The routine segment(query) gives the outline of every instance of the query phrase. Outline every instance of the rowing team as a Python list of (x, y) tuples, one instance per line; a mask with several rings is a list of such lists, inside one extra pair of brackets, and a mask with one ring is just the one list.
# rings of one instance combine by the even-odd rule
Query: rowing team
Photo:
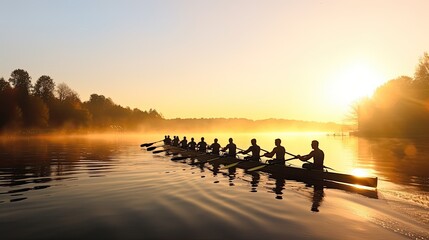
[[(172, 140), (169, 135), (166, 135), (163, 141), (165, 145), (169, 145), (200, 152), (205, 153), (209, 150), (211, 150), (211, 154), (219, 155), (220, 151), (224, 152), (228, 151), (225, 156), (232, 157), (236, 157), (236, 154), (245, 154), (250, 155), (244, 158), (250, 161), (259, 161), (261, 156), (271, 158), (275, 155), (275, 159), (268, 161), (272, 164), (285, 163), (285, 153), (295, 157), (291, 159), (298, 159), (306, 162), (301, 167), (308, 169), (312, 169), (323, 170), (324, 166), (324, 152), (319, 147), (319, 143), (316, 139), (312, 141), (311, 146), (313, 150), (308, 154), (304, 156), (289, 154), (281, 144), (281, 139), (275, 139), (275, 146), (271, 152), (262, 149), (257, 144), (256, 138), (251, 140), (251, 145), (246, 151), (237, 147), (232, 138), (229, 138), (229, 143), (224, 147), (222, 149), (216, 137), (213, 143), (209, 145), (205, 142), (204, 137), (202, 137), (200, 142), (196, 143), (192, 137), (189, 143), (185, 136), (181, 141), (178, 136), (174, 136)], [(260, 155), (261, 150), (267, 153)], [(309, 162), (307, 161), (312, 158), (314, 162)], [(238, 153), (236, 149), (240, 150)]]

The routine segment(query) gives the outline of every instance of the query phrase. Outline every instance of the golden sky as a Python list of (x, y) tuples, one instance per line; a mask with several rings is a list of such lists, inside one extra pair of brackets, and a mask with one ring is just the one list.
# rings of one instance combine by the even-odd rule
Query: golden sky
[(429, 47), (428, 15), (429, 1), (424, 0), (336, 1), (275, 0), (261, 1), (251, 0), (181, 1), (171, 0), (149, 1), (29, 1), (4, 2), (0, 16), (0, 75), (7, 79), (13, 70), (19, 68), (27, 70), (35, 82), (41, 75), (50, 75), (57, 84), (63, 82), (79, 93), (82, 101), (88, 100), (90, 94), (95, 93), (111, 97), (116, 104), (144, 109), (154, 108), (168, 118), (185, 117), (241, 117), (253, 119), (278, 118), (341, 122), (354, 99), (371, 94), (376, 87), (393, 78), (403, 75), (413, 76), (419, 58)]

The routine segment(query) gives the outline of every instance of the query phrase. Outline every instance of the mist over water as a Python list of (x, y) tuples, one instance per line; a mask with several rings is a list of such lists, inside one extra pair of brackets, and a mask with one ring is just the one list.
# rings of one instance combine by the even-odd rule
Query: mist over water
[[(231, 136), (239, 148), (248, 148), (251, 138), (256, 138), (263, 149), (272, 150), (275, 138), (281, 138), (288, 152), (302, 155), (310, 152), (310, 140), (317, 139), (326, 156), (325, 164), (341, 172), (352, 173), (357, 169), (367, 174), (380, 177), (378, 190), (352, 190), (348, 188), (334, 186), (322, 188), (293, 180), (277, 179), (267, 174), (258, 172), (249, 174), (239, 169), (214, 171), (214, 165), (190, 165), (192, 160), (174, 161), (164, 153), (155, 154), (139, 147), (139, 144), (162, 140), (163, 134), (58, 137), (50, 138), (1, 138), (0, 143), (0, 233), (5, 239), (54, 238), (70, 239), (94, 237), (108, 239), (123, 238), (172, 239), (219, 239), (223, 238), (254, 239), (266, 238), (271, 239), (287, 238), (296, 239), (381, 239), (428, 239), (429, 182), (427, 157), (429, 153), (425, 149), (429, 141), (425, 139), (365, 139), (346, 136), (334, 137), (321, 133), (249, 133), (219, 134), (185, 133), (189, 140), (193, 136), (197, 141), (203, 135), (210, 144), (215, 136), (223, 147)], [(292, 164), (299, 166), (301, 162), (295, 159)]]

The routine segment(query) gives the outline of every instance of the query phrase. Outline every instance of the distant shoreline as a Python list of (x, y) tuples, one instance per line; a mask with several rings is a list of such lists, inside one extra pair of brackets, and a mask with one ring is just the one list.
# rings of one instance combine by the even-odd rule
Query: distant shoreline
[(278, 119), (253, 120), (241, 118), (187, 118), (183, 119), (178, 118), (174, 119), (161, 119), (144, 122), (136, 127), (128, 128), (127, 126), (115, 125), (111, 125), (107, 127), (93, 128), (42, 128), (12, 129), (1, 132), (0, 135), (4, 136), (8, 135), (27, 136), (67, 134), (92, 134), (109, 133), (113, 134), (122, 133), (129, 133), (182, 132), (272, 132), (324, 132), (337, 133), (348, 132), (351, 126), (347, 125), (342, 125), (330, 122), (326, 123), (321, 122), (294, 120)]

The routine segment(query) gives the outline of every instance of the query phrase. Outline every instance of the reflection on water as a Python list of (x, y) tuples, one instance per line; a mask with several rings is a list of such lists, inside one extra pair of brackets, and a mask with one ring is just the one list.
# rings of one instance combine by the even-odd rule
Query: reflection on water
[(429, 192), (429, 172), (427, 171), (429, 168), (429, 139), (368, 139), (358, 138), (359, 144), (358, 146), (359, 156), (364, 160), (368, 155), (369, 150), (373, 161), (371, 165), (375, 171), (381, 175), (388, 181), (407, 186), (414, 186), (424, 191)]
[[(154, 154), (138, 147), (142, 143), (156, 141), (159, 136), (146, 137), (115, 136), (108, 138), (77, 137), (52, 139), (40, 138), (0, 139), (0, 231), (2, 236), (23, 239), (36, 236), (41, 239), (61, 237), (74, 239), (84, 236), (96, 236), (100, 238), (146, 238), (169, 239), (173, 238), (188, 239), (208, 238), (217, 239), (233, 238), (259, 239), (263, 237), (274, 239), (288, 238), (301, 239), (339, 239), (352, 236), (357, 239), (364, 237), (398, 239), (403, 238), (428, 239), (429, 182), (427, 174), (429, 150), (424, 148), (429, 142), (424, 140), (390, 139), (366, 139), (350, 137), (335, 138), (320, 134), (299, 135), (293, 134), (263, 135), (236, 134), (234, 140), (240, 148), (248, 147), (250, 138), (256, 137), (262, 148), (272, 149), (275, 137), (282, 138), (287, 151), (296, 154), (309, 153), (311, 140), (317, 139), (326, 155), (326, 165), (350, 174), (354, 169), (362, 169), (379, 177), (381, 181), (378, 190), (362, 188), (326, 181), (304, 181), (258, 172), (246, 172), (238, 166), (225, 169), (215, 161), (202, 164), (193, 158), (177, 161), (170, 161), (172, 154), (165, 152)], [(217, 136), (221, 144), (226, 143), (230, 135)], [(332, 234), (331, 225), (345, 226)], [(301, 161), (293, 160), (291, 164), (300, 165)], [(312, 227), (317, 225), (320, 230), (315, 232)]]
[(75, 180), (84, 175), (91, 177), (99, 177), (114, 171), (115, 164), (110, 157), (115, 150), (106, 148), (101, 144), (95, 144), (92, 142), (73, 139), (58, 142), (47, 139), (28, 139), (24, 138), (11, 141), (7, 141), (3, 140), (0, 145), (0, 186), (11, 190), (1, 191), (0, 194), (8, 196), (10, 202), (22, 201), (28, 197), (20, 197), (25, 195), (25, 192), (49, 188), (53, 182), (60, 181), (70, 181)]

